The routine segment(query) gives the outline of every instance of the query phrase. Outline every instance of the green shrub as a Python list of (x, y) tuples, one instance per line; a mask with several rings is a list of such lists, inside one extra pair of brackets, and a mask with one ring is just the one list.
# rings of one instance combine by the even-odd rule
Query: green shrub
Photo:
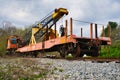
[(120, 45), (112, 45), (110, 46), (102, 47), (100, 57), (109, 58), (120, 58)]
[(0, 43), (0, 56), (2, 56), (6, 53), (6, 49), (7, 37), (5, 36), (1, 36)]

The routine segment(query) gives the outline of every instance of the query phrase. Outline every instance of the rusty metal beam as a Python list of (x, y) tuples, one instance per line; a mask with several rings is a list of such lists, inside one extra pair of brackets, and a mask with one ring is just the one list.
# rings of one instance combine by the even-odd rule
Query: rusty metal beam
[(72, 19), (71, 17), (70, 20), (70, 35), (74, 34), (73, 33), (73, 29), (71, 28), (73, 27), (72, 24), (73, 26)]
[(98, 33), (97, 28), (97, 24), (95, 24), (95, 38), (98, 38)]
[(66, 19), (65, 24), (65, 35), (67, 38), (68, 28), (67, 30), (68, 26), (68, 21)]
[(90, 38), (93, 39), (93, 23), (90, 23)]
[(81, 27), (81, 37), (83, 37), (83, 29)]

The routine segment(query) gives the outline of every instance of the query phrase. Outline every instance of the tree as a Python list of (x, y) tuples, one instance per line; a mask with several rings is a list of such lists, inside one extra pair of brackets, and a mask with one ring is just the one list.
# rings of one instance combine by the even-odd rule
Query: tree
[[(111, 30), (110, 34), (111, 33), (116, 29), (118, 25), (117, 22), (113, 22), (109, 21), (107, 26), (104, 30), (105, 36), (108, 37), (109, 37), (109, 27), (110, 25)], [(103, 33), (102, 31), (102, 33), (101, 36)]]
[(111, 27), (112, 31), (114, 28), (115, 30), (118, 25), (117, 22), (113, 22), (109, 21), (108, 23)]

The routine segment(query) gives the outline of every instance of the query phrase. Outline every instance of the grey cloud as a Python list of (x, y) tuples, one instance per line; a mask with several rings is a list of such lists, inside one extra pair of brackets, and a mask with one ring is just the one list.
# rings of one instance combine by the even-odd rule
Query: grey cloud
[[(14, 24), (20, 24), (24, 26), (24, 25), (33, 24), (37, 21), (38, 21), (42, 18), (47, 14), (56, 8), (63, 7), (68, 9), (69, 11), (69, 15), (62, 20), (69, 19), (69, 17), (74, 17), (72, 18), (84, 21), (94, 22), (103, 24), (107, 24), (108, 21), (111, 20), (109, 21), (115, 20), (113, 21), (118, 21), (120, 17), (119, 18), (120, 8), (120, 1), (118, 0), (10, 0), (12, 1), (6, 0), (1, 0), (0, 3), (0, 8), (1, 12), (0, 13), (0, 18), (2, 15), (2, 19), (6, 19), (15, 22)], [(80, 26), (85, 26), (84, 24), (80, 23), (79, 24), (75, 24), (75, 27)], [(22, 11), (21, 13), (17, 14), (18, 11), (19, 13), (19, 10)], [(14, 15), (18, 15), (18, 16), (14, 16)], [(76, 31), (74, 32), (78, 32), (80, 31)], [(22, 16), (21, 18), (20, 15)]]

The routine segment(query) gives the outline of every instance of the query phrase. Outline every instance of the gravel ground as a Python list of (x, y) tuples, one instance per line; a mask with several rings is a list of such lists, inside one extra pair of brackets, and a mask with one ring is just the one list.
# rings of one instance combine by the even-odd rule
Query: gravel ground
[[(14, 73), (14, 77), (12, 75), (12, 79), (17, 79), (21, 77), (28, 76), (28, 77), (34, 75), (32, 74), (37, 75), (37, 77), (38, 78), (32, 78), (35, 80), (120, 80), (120, 63), (111, 62), (107, 63), (93, 63), (90, 61), (81, 61), (75, 60), (71, 61), (71, 60), (60, 59), (56, 59), (40, 58), (22, 58), (6, 59), (2, 58), (4, 59), (0, 59), (0, 66), (2, 73), (6, 71), (9, 71), (9, 74), (13, 75)], [(41, 78), (40, 77), (39, 79), (40, 75), (38, 76), (38, 75), (41, 71), (41, 69), (45, 71), (46, 72), (47, 70), (46, 76)], [(5, 76), (4, 79), (8, 77), (10, 76)], [(9, 70), (15, 70), (14, 72)], [(13, 78), (18, 75), (17, 74), (20, 76)], [(21, 80), (27, 80), (25, 78)], [(23, 72), (20, 72), (21, 71)], [(21, 75), (22, 74), (24, 75)]]
[(42, 62), (48, 62), (52, 64), (51, 68), (52, 68), (53, 71), (54, 69), (54, 73), (51, 77), (51, 79), (49, 78), (51, 80), (54, 78), (54, 80), (120, 80), (120, 63), (111, 62), (107, 63), (93, 63), (90, 61), (76, 61), (78, 60), (71, 61), (59, 59), (55, 60), (57, 59), (41, 59)]

